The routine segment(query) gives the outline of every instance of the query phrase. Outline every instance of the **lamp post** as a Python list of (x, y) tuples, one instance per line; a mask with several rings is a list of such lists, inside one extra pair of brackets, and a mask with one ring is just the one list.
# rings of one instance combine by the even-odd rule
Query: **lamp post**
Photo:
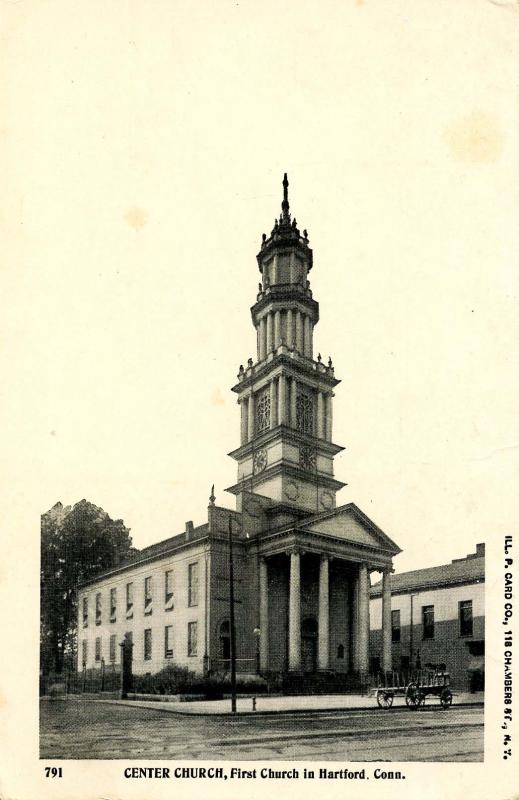
[(255, 651), (256, 659), (256, 673), (260, 676), (260, 641), (261, 631), (259, 627), (255, 627), (253, 631), (254, 636), (256, 641), (256, 653)]

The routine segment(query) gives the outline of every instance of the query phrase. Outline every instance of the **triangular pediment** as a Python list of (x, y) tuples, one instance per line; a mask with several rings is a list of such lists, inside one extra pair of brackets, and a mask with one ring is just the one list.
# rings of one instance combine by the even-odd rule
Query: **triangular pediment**
[(304, 522), (304, 530), (323, 535), (327, 535), (353, 543), (387, 551), (395, 555), (402, 550), (371, 520), (354, 504), (354, 503), (350, 503), (323, 514), (318, 515)]

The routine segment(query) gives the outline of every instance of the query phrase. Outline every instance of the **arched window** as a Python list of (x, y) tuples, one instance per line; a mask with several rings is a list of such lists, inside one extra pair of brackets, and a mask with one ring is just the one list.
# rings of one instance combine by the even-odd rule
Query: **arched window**
[(344, 645), (340, 643), (337, 649), (337, 659), (344, 659)]

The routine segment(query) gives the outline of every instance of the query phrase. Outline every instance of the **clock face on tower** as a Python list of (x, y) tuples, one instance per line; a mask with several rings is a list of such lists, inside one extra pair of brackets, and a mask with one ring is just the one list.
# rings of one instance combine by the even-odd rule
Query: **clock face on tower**
[(253, 460), (253, 473), (257, 474), (261, 472), (266, 468), (267, 464), (267, 453), (265, 449), (261, 449), (254, 453)]

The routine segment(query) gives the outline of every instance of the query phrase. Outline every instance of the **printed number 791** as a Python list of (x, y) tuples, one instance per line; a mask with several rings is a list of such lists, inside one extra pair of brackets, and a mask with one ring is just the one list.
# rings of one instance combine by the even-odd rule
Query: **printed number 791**
[(50, 777), (54, 778), (58, 777), (62, 778), (62, 767), (45, 767), (45, 777)]

